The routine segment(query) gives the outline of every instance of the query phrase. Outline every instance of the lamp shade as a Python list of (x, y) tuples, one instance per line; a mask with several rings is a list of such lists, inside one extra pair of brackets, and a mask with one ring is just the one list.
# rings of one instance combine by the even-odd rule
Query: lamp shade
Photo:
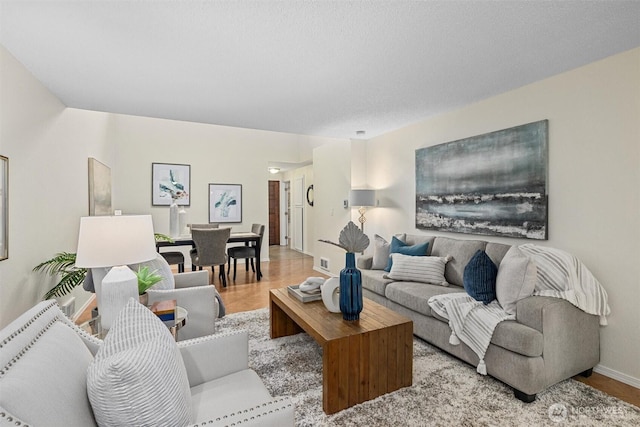
[(370, 207), (375, 206), (375, 190), (367, 189), (354, 189), (350, 191), (349, 202), (352, 207)]
[(152, 219), (150, 215), (137, 215), (133, 216), (94, 216), (81, 218), (75, 266), (83, 268), (92, 268), (118, 266), (138, 263), (151, 260), (157, 257)]

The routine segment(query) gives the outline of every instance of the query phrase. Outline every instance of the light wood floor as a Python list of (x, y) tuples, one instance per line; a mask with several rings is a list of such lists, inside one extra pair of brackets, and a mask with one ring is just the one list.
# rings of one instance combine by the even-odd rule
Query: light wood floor
[[(250, 267), (246, 273), (244, 263), (239, 262), (236, 282), (232, 280), (233, 272), (231, 270), (227, 288), (223, 288), (219, 282), (216, 271), (214, 284), (218, 290), (224, 302), (227, 314), (258, 309), (268, 307), (269, 295), (269, 290), (300, 283), (310, 276), (324, 276), (313, 269), (313, 258), (280, 246), (269, 246), (270, 262), (261, 263), (263, 278), (258, 282)], [(593, 373), (592, 377), (586, 378), (578, 376), (575, 379), (613, 396), (640, 407), (640, 390), (628, 385), (597, 373)], [(87, 318), (88, 312), (82, 317)]]

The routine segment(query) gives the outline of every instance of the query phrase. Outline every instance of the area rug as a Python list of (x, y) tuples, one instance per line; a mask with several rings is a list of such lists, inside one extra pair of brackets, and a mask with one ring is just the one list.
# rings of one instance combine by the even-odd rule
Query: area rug
[(577, 425), (582, 426), (640, 426), (640, 409), (570, 378), (540, 393), (534, 403), (526, 404), (516, 399), (511, 388), (490, 377), (477, 374), (475, 368), (414, 337), (413, 385), (328, 416), (322, 411), (322, 349), (305, 333), (271, 340), (269, 336), (269, 313), (266, 309), (228, 315), (217, 323), (217, 333), (246, 328), (249, 332), (249, 364), (259, 375), (273, 396), (290, 396), (295, 404), (295, 420), (297, 426), (535, 426)]

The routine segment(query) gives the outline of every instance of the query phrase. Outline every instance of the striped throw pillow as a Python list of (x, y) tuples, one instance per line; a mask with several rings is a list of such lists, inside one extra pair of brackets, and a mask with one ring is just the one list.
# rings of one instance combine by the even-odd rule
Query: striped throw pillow
[(445, 257), (425, 256), (414, 256), (397, 253), (391, 254), (393, 261), (390, 271), (387, 276), (390, 279), (401, 281), (408, 281), (425, 283), (445, 286), (449, 285), (444, 276), (446, 263), (452, 258), (449, 256)]
[(165, 325), (148, 309), (132, 298), (119, 314), (87, 371), (87, 390), (96, 421), (100, 426), (109, 425), (132, 426), (150, 425), (183, 426), (190, 424), (192, 418), (191, 395), (185, 367), (178, 347)]

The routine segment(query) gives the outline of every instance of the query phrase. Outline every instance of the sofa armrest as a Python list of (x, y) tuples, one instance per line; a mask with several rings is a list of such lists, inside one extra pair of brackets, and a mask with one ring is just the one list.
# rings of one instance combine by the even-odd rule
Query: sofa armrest
[(248, 369), (248, 333), (244, 330), (235, 332), (216, 335), (209, 335), (205, 337), (182, 341), (177, 343), (181, 353), (187, 372), (190, 388), (242, 370)]
[(262, 427), (266, 426), (271, 427), (290, 426), (294, 426), (294, 405), (289, 397), (281, 397), (254, 407), (244, 409), (235, 413), (227, 414), (222, 414), (214, 420), (198, 420), (194, 427), (203, 425), (212, 426), (258, 426)]
[(195, 271), (174, 274), (175, 287), (180, 288), (200, 286), (209, 285), (209, 272), (206, 270), (199, 271)]
[(357, 258), (357, 268), (359, 269), (363, 269), (368, 270), (372, 269), (373, 261), (373, 256), (369, 255), (364, 255)]
[(516, 308), (517, 321), (530, 327), (542, 332), (544, 341), (543, 354), (545, 369), (545, 382), (547, 386), (575, 375), (592, 368), (598, 363), (600, 358), (599, 323), (598, 316), (589, 314), (560, 298), (534, 296), (518, 301)]

